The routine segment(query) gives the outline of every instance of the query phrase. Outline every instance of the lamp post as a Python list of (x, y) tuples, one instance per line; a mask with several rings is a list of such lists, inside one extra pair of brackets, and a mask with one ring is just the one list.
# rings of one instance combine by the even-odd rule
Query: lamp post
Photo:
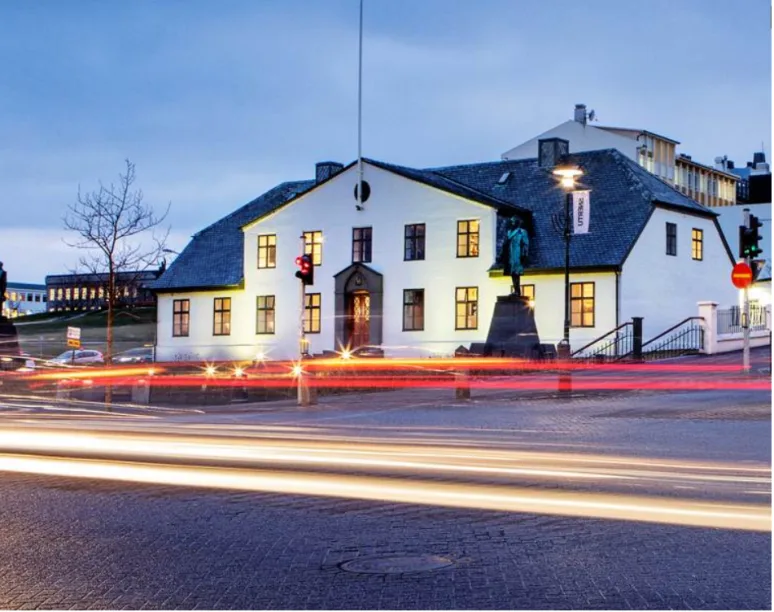
[[(557, 347), (557, 354), (561, 361), (569, 362), (571, 354), (570, 347), (570, 305), (571, 301), (569, 276), (570, 272), (570, 242), (572, 234), (571, 229), (571, 200), (576, 181), (583, 173), (578, 167), (567, 165), (562, 165), (555, 168), (552, 173), (559, 178), (561, 187), (566, 191), (565, 202), (564, 221), (562, 227), (565, 246), (564, 277), (564, 313), (563, 336)], [(566, 371), (560, 376), (559, 391), (570, 393), (572, 385), (570, 371)]]

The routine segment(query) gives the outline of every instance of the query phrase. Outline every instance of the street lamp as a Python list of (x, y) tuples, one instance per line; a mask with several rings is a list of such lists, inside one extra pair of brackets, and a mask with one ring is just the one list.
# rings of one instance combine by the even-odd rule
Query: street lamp
[[(561, 187), (566, 193), (564, 222), (562, 226), (565, 244), (565, 277), (564, 300), (564, 318), (563, 337), (557, 348), (557, 355), (561, 360), (570, 361), (570, 304), (571, 300), (569, 275), (570, 271), (570, 250), (571, 230), (570, 217), (572, 194), (576, 181), (584, 173), (578, 167), (570, 165), (561, 165), (554, 168), (553, 173), (559, 180)], [(568, 374), (564, 379), (560, 378), (560, 390), (571, 391), (571, 380)]]

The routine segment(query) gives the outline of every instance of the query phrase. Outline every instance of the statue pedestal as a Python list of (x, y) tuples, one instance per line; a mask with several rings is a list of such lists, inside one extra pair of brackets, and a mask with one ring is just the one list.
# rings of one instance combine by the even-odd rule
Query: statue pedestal
[(535, 322), (533, 309), (529, 305), (528, 297), (509, 295), (507, 296), (498, 296), (488, 334), (486, 343), (473, 343), (470, 349), (472, 353), (495, 357), (539, 358), (541, 354), (540, 342)]
[[(18, 340), (18, 333), (13, 323), (5, 317), (0, 317), (0, 357), (7, 356), (14, 357), (18, 357), (21, 352)], [(0, 368), (2, 368), (6, 362), (0, 362)]]

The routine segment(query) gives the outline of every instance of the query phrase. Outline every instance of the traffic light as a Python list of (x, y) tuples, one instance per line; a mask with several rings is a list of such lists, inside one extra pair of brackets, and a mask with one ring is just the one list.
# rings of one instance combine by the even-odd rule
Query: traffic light
[(300, 279), (304, 285), (313, 285), (314, 281), (314, 267), (311, 256), (309, 254), (305, 254), (296, 258), (295, 262), (299, 269), (295, 274), (296, 277)]
[(753, 215), (750, 215), (749, 220), (750, 228), (743, 225), (739, 225), (739, 254), (740, 258), (754, 258), (761, 254), (762, 250), (759, 245), (759, 240), (763, 237), (759, 234), (759, 230), (762, 226), (760, 219)]

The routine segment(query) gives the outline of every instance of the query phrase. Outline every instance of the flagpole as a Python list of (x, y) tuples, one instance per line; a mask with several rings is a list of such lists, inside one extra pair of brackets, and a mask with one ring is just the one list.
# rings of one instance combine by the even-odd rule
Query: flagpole
[(360, 0), (359, 40), (359, 54), (358, 77), (358, 170), (358, 193), (357, 200), (362, 208), (363, 199), (363, 190), (362, 186), (363, 180), (362, 147), (362, 59), (363, 37), (363, 0)]

